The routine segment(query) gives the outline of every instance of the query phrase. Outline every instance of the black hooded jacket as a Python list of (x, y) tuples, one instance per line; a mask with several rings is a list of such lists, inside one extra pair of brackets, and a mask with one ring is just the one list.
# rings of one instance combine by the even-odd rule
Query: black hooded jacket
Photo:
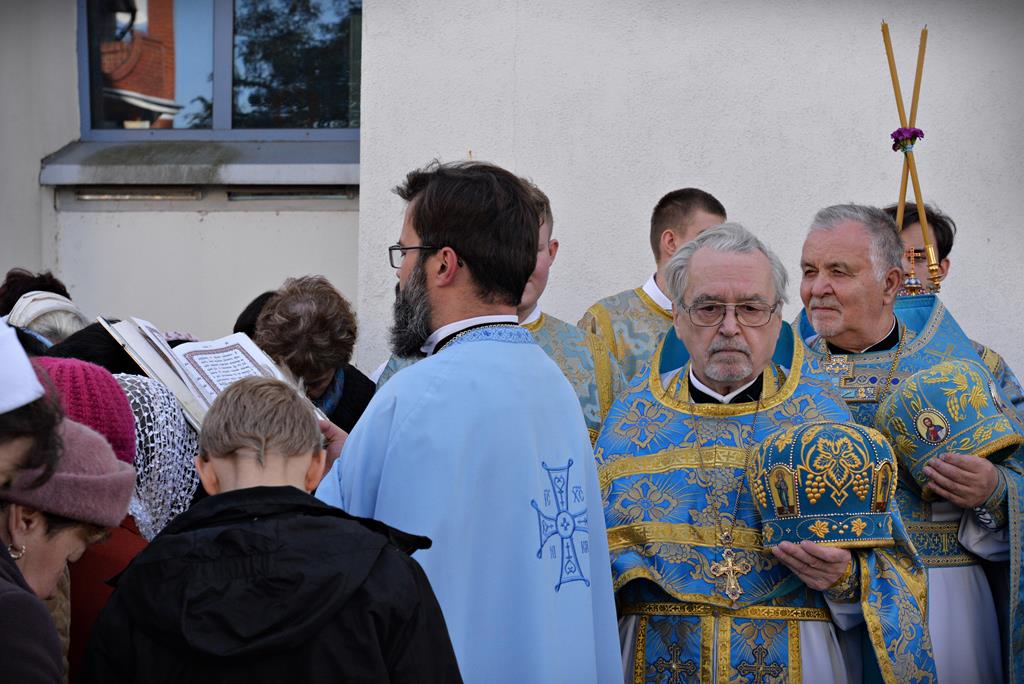
[(375, 521), (355, 518), (292, 487), (260, 487), (224, 493), (202, 500), (172, 522), (117, 579), (116, 589), (94, 628), (82, 673), (84, 682), (461, 682), (441, 610), (420, 566), (406, 554), (418, 548), (429, 548), (430, 540), (399, 532)]

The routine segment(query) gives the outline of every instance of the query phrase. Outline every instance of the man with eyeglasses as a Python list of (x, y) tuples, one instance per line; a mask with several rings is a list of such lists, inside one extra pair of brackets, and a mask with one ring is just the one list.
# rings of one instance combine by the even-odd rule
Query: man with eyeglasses
[[(689, 353), (687, 366), (662, 373), (657, 353), (645, 377), (635, 382), (613, 405), (596, 445), (617, 599), (624, 664), (631, 681), (661, 681), (661, 677), (679, 675), (679, 681), (745, 681), (753, 673), (757, 681), (796, 676), (807, 682), (847, 682), (847, 669), (829, 607), (849, 602), (861, 581), (856, 558), (849, 550), (807, 542), (783, 542), (768, 554), (761, 544), (760, 519), (747, 478), (747, 468), (757, 447), (783, 429), (809, 421), (851, 421), (848, 410), (822, 382), (804, 382), (798, 348), (788, 370), (771, 362), (781, 327), (787, 275), (778, 257), (741, 225), (728, 223), (710, 229), (677, 250), (664, 269), (665, 283), (674, 304), (673, 327)], [(909, 548), (893, 552), (910, 567)], [(893, 590), (910, 606), (915, 598), (899, 588)]]
[[(536, 266), (527, 283), (517, 310), (518, 322), (531, 333), (538, 344), (560, 368), (576, 392), (592, 442), (596, 441), (598, 434), (612, 402), (624, 388), (625, 382), (615, 357), (599, 337), (541, 311), (540, 299), (546, 287), (551, 267), (558, 252), (559, 244), (557, 239), (552, 238), (553, 220), (550, 201), (546, 194), (533, 184), (529, 184), (537, 211), (541, 219)], [(392, 355), (383, 367), (377, 380), (378, 389), (400, 370), (413, 364), (422, 357), (401, 357)], [(401, 257), (401, 247), (392, 247), (393, 267)]]
[[(883, 400), (905, 387), (910, 376), (949, 360), (982, 361), (975, 346), (934, 294), (896, 298), (903, 281), (904, 247), (892, 217), (876, 207), (851, 204), (826, 207), (815, 215), (803, 246), (801, 296), (805, 308), (797, 322), (812, 374), (834, 385), (859, 423), (887, 430), (878, 413)], [(944, 453), (930, 460), (922, 471), (930, 481), (924, 491), (901, 473), (896, 499), (903, 519), (928, 571), (928, 616), (939, 681), (971, 682), (1020, 681), (1024, 674), (1024, 617), (1018, 613), (1022, 587), (1006, 577), (1019, 578), (1024, 552), (1024, 465), (1019, 451), (999, 465), (970, 453)], [(927, 409), (944, 415), (960, 401), (977, 406), (979, 387), (969, 387), (940, 406), (916, 406), (918, 417)], [(1012, 385), (991, 382), (993, 398), (1011, 416), (1010, 399), (1017, 383), (1011, 372)], [(990, 430), (956, 436), (976, 446), (999, 436)], [(1001, 630), (994, 594), (1003, 597), (1010, 624)], [(1008, 653), (1001, 654), (1001, 641)]]
[(433, 548), (416, 554), (440, 602), (463, 677), (473, 682), (620, 682), (622, 676), (605, 531), (592, 449), (577, 398), (567, 379), (517, 320), (516, 309), (537, 260), (539, 218), (528, 184), (502, 168), (478, 162), (428, 166), (410, 173), (396, 191), (408, 204), (400, 238), (390, 252), (399, 280), (392, 332), (393, 352), (406, 357), (423, 350), (428, 356), (397, 374), (377, 392), (344, 445), (341, 456), (321, 484), (316, 496), (349, 512), (433, 539)]

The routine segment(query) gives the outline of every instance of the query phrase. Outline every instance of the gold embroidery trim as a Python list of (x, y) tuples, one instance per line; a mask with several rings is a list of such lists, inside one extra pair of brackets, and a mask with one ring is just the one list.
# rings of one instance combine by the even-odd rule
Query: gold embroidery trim
[(603, 340), (611, 349), (617, 360), (621, 361), (624, 351), (619, 349), (617, 341), (609, 312), (603, 305), (595, 304), (586, 312), (592, 316), (593, 320), (591, 332)]
[(546, 315), (542, 312), (536, 321), (526, 324), (519, 324), (524, 328), (532, 334), (538, 332), (543, 326), (545, 321)]
[(824, 608), (802, 607), (766, 606), (757, 605), (736, 609), (720, 608), (705, 604), (665, 602), (625, 604), (621, 609), (621, 615), (658, 616), (678, 616), (691, 617), (696, 616), (788, 620), (813, 621), (831, 621), (830, 612)]
[(715, 594), (699, 593), (686, 593), (674, 591), (669, 582), (654, 569), (646, 566), (638, 566), (630, 569), (613, 579), (613, 591), (617, 591), (630, 582), (637, 579), (645, 579), (658, 584), (661, 589), (678, 601), (684, 603), (698, 603), (732, 609), (734, 603), (725, 596), (720, 597)]
[[(759, 402), (740, 402), (733, 404), (692, 404), (689, 398), (688, 383), (681, 382), (681, 396), (675, 396), (662, 384), (659, 369), (661, 356), (665, 341), (664, 337), (655, 351), (649, 375), (649, 386), (656, 400), (668, 407), (684, 413), (701, 417), (731, 417), (755, 414), (759, 405), (761, 410), (772, 409), (792, 397), (799, 383), (801, 375), (800, 370), (804, 354), (804, 344), (795, 344), (789, 375), (780, 387), (774, 364), (769, 364), (765, 371), (763, 396)], [(688, 373), (688, 364), (680, 373)], [(777, 390), (767, 395), (773, 386)]]
[(729, 681), (729, 676), (731, 673), (731, 642), (732, 620), (728, 617), (723, 616), (718, 621), (717, 627), (718, 631), (717, 638), (717, 679), (720, 683)]
[(593, 359), (595, 372), (595, 379), (598, 396), (599, 408), (599, 415), (602, 423), (606, 417), (615, 399), (613, 388), (612, 366), (607, 347), (597, 336), (587, 334), (585, 338), (587, 346)]
[(787, 628), (789, 670), (789, 682), (796, 684), (802, 682), (802, 661), (800, 641), (801, 641), (800, 627), (798, 623), (791, 622), (787, 624)]
[(714, 621), (709, 619), (701, 619), (700, 623), (701, 627), (701, 682), (712, 682), (714, 671), (713, 657), (714, 637)]
[(641, 287), (634, 290), (635, 293), (642, 302), (650, 309), (660, 314), (669, 321), (673, 321), (673, 317), (671, 313), (666, 311), (649, 296)]
[(994, 376), (999, 369), (1000, 356), (991, 349), (986, 346), (983, 346), (981, 357), (981, 359), (990, 372)]
[[(958, 567), (976, 565), (980, 562), (979, 558), (969, 552), (958, 540), (960, 521), (950, 521), (948, 522), (925, 522), (907, 523), (906, 528), (911, 542), (917, 550), (923, 564), (927, 567)], [(939, 553), (929, 553), (929, 546), (921, 543), (923, 536), (934, 536), (941, 538), (942, 544), (950, 551), (943, 551)]]
[[(602, 466), (599, 471), (599, 478), (602, 489), (606, 489), (615, 479), (636, 475), (659, 474), (689, 468), (697, 468), (701, 467), (699, 450), (695, 447), (674, 447), (655, 454), (620, 459)], [(715, 460), (713, 467), (743, 469), (746, 464), (747, 455), (745, 449), (737, 447), (714, 446)]]
[(645, 678), (644, 679), (646, 664), (646, 637), (647, 625), (649, 620), (649, 616), (642, 616), (638, 622), (637, 633), (635, 639), (633, 673), (633, 682), (636, 684), (644, 684)]
[[(629, 547), (653, 543), (674, 543), (708, 547), (720, 547), (721, 543), (718, 537), (718, 531), (714, 528), (679, 523), (647, 522), (609, 528), (607, 531), (609, 551), (614, 551)], [(734, 540), (733, 547), (759, 551), (763, 549), (761, 530), (744, 526), (738, 522), (732, 531)]]
[(868, 563), (860, 563), (861, 599), (862, 610), (869, 637), (875, 652), (877, 661), (883, 680), (886, 684), (895, 684), (897, 680), (894, 673), (893, 663), (889, 657), (877, 657), (881, 653), (888, 654), (880, 618), (876, 610), (870, 607), (871, 592), (864, 590), (870, 586), (870, 569)]

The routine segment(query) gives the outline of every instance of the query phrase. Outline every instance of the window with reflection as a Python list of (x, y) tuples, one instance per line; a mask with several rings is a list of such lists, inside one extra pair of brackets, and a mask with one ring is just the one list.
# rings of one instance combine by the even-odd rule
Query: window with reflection
[[(85, 58), (89, 87), (89, 129), (204, 129), (208, 131), (239, 129), (351, 129), (359, 127), (362, 0), (86, 0), (88, 45)], [(232, 21), (214, 21), (226, 14)], [(220, 65), (217, 55), (225, 55)]]
[(335, 0), (262, 0), (236, 0), (234, 23), (234, 60), (232, 126), (238, 128), (346, 128), (359, 126), (359, 59), (361, 12), (356, 11), (355, 3)]

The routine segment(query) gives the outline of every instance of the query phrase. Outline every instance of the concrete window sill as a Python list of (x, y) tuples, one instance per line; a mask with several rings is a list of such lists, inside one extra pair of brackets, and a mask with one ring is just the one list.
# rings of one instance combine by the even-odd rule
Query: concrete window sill
[(192, 141), (105, 142), (97, 141), (77, 141), (44, 158), (41, 165), (40, 184), (44, 186), (125, 185), (211, 185), (226, 186), (249, 185), (306, 185), (358, 186), (359, 182), (359, 141), (200, 142)]

